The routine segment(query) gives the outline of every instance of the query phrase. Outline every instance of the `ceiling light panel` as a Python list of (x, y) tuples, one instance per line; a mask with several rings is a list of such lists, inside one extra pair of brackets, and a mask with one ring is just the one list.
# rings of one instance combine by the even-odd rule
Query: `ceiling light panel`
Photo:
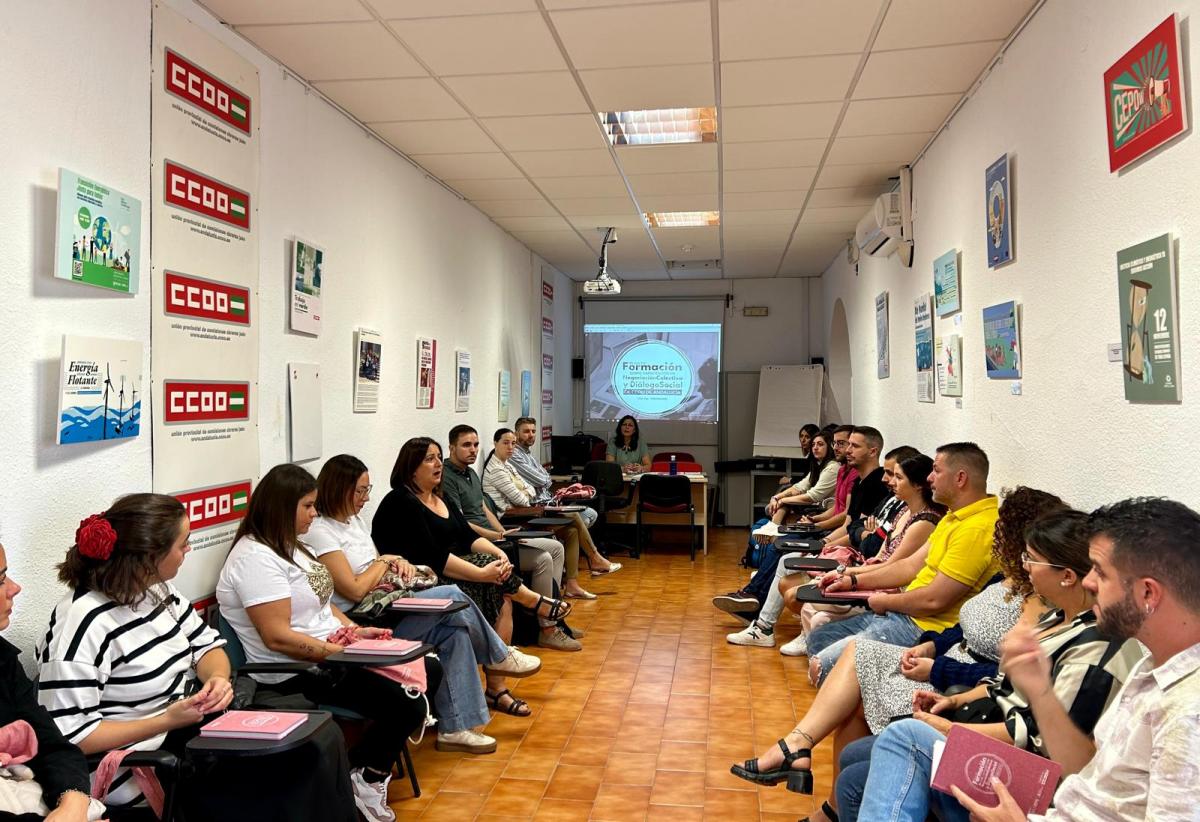
[(683, 100), (697, 106), (715, 106), (714, 75), (712, 62), (694, 64), (659, 66), (649, 70), (643, 67), (587, 70), (579, 72), (580, 77), (597, 110), (640, 110), (673, 107)]
[(741, 106), (809, 102), (840, 101), (844, 99), (860, 58), (859, 54), (731, 62), (723, 60), (721, 66), (722, 106)]
[(969, 13), (963, 13), (962, 0), (893, 0), (875, 43), (875, 49), (895, 49), (1005, 39), (1034, 5), (1034, 0), (998, 0), (972, 5)]
[(433, 71), (440, 76), (565, 70), (566, 66), (555, 42), (539, 13), (526, 13), (449, 17), (411, 20), (389, 20), (388, 24)]
[(712, 62), (711, 12), (709, 2), (679, 2), (567, 11), (551, 12), (551, 18), (576, 68), (581, 69), (651, 66)]
[(986, 42), (885, 52), (872, 51), (853, 93), (855, 99), (880, 98), (965, 92), (997, 52), (1002, 41)]
[(313, 23), (347, 21), (371, 21), (371, 16), (358, 0), (261, 0), (252, 3), (245, 0), (202, 0), (202, 4), (222, 21), (234, 26), (261, 24)]
[(705, 226), (716, 226), (720, 224), (719, 211), (696, 211), (694, 212), (649, 212), (644, 215), (650, 228), (679, 228)]
[(598, 112), (599, 121), (609, 142), (615, 146), (644, 146), (695, 143), (715, 143), (717, 138), (717, 120), (715, 107), (700, 107), (626, 111)]
[(425, 77), (427, 73), (382, 24), (373, 21), (293, 25), (242, 26), (237, 30), (258, 46), (310, 82), (329, 80), (410, 77)]
[(721, 56), (723, 60), (740, 60), (811, 55), (857, 53), (863, 49), (880, 7), (880, 0), (857, 0), (853, 2), (830, 2), (826, 0), (720, 0), (719, 7)]

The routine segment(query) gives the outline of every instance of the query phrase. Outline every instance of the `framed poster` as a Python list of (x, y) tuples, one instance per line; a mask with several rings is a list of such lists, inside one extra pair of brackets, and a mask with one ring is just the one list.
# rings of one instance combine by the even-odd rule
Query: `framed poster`
[(890, 376), (889, 332), (888, 309), (889, 294), (885, 291), (876, 296), (875, 302), (876, 334), (877, 379), (884, 379)]
[(469, 400), (471, 381), (471, 354), (464, 350), (456, 350), (456, 375), (455, 408), (456, 412), (465, 412), (469, 410)]
[(56, 235), (54, 277), (128, 294), (137, 294), (139, 286), (140, 266), (141, 203), (138, 199), (60, 167)]
[(985, 173), (985, 195), (986, 241), (988, 267), (993, 268), (1012, 261), (1012, 213), (1013, 205), (1008, 153), (1005, 154), (988, 167)]
[(521, 416), (530, 416), (531, 412), (532, 372), (524, 369), (521, 373)]
[(943, 317), (956, 312), (960, 309), (958, 249), (952, 249), (939, 257), (933, 262), (934, 274), (934, 297), (937, 317)]
[(983, 308), (983, 325), (986, 372), (989, 379), (1021, 378), (1021, 363), (1017, 307), (1014, 300)]
[(1178, 18), (1172, 14), (1116, 61), (1104, 74), (1108, 150), (1111, 173), (1116, 171), (1183, 133), (1187, 128), (1182, 60), (1180, 46)]
[(358, 413), (374, 413), (378, 411), (381, 374), (382, 337), (378, 332), (365, 328), (359, 328), (354, 331), (355, 369), (355, 376), (353, 388), (353, 412)]
[(948, 321), (951, 330), (945, 331), (935, 339), (935, 348), (937, 352), (937, 377), (939, 393), (943, 396), (954, 397), (962, 397), (962, 359), (961, 314)]
[(320, 458), (322, 449), (322, 413), (320, 375), (320, 367), (318, 363), (288, 362), (288, 404), (290, 443), (290, 462), (299, 462)]
[(1125, 396), (1129, 402), (1179, 402), (1179, 330), (1175, 285), (1176, 276), (1171, 235), (1166, 234), (1117, 252), (1118, 290)]
[(63, 335), (59, 403), (59, 417), (56, 440), (59, 445), (138, 437), (140, 432), (142, 380), (142, 344), (136, 341)]
[(436, 375), (436, 340), (429, 338), (417, 338), (417, 385), (416, 408), (421, 409), (430, 409), (434, 406)]
[(291, 330), (308, 334), (319, 335), (321, 327), (321, 293), (324, 250), (297, 238), (293, 244), (293, 262), (289, 278), (291, 295), (290, 324)]
[(511, 376), (510, 372), (506, 370), (499, 371), (498, 390), (498, 401), (497, 418), (499, 422), (507, 422), (509, 418), (510, 408)]
[(926, 293), (914, 301), (915, 342), (915, 356), (917, 375), (917, 401), (930, 403), (935, 401), (935, 361), (931, 303), (931, 295)]

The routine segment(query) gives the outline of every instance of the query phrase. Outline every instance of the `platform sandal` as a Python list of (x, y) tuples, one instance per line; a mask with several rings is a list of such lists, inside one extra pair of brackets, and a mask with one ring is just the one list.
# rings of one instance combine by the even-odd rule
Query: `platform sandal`
[[(551, 621), (556, 622), (566, 618), (571, 613), (572, 607), (571, 603), (545, 596), (539, 594), (538, 602), (529, 610), (538, 616)], [(547, 613), (542, 613), (540, 609), (544, 603), (550, 604)]]
[[(488, 705), (499, 712), (518, 717), (529, 717), (533, 713), (525, 700), (515, 697), (508, 688), (495, 692), (485, 689), (485, 698)], [(510, 702), (502, 706), (501, 701), (506, 695)], [(522, 709), (527, 709), (523, 713)]]
[[(837, 813), (827, 801), (823, 801), (821, 807), (822, 814), (831, 822), (839, 822), (839, 818)], [(811, 822), (811, 818), (806, 816), (798, 822)]]
[(811, 750), (806, 748), (792, 752), (781, 738), (777, 743), (784, 755), (784, 761), (777, 769), (769, 771), (760, 771), (757, 758), (748, 760), (740, 765), (736, 764), (731, 767), (730, 772), (738, 777), (757, 784), (772, 786), (786, 780), (788, 790), (798, 793), (811, 795), (813, 788), (813, 775), (810, 769), (791, 769), (792, 763), (801, 758), (811, 757)]

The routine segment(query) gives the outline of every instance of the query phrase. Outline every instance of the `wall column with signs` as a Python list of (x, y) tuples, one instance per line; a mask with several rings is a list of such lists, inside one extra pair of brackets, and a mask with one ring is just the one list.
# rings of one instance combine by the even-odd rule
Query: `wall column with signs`
[(257, 296), (259, 258), (256, 211), (259, 173), (257, 109), (259, 80), (256, 68), (171, 9), (155, 2), (153, 9), (152, 159), (152, 299), (153, 489), (175, 496), (184, 503), (191, 523), (193, 550), (175, 583), (195, 603), (210, 597), (237, 524), (243, 515), (259, 469), (257, 414), (258, 359)]
[(554, 304), (554, 285), (544, 279), (541, 284), (542, 290), (541, 347), (542, 357), (541, 404), (541, 422), (542, 459), (547, 462), (550, 458), (550, 441), (553, 431), (552, 423), (554, 403), (554, 342), (555, 334), (553, 314)]

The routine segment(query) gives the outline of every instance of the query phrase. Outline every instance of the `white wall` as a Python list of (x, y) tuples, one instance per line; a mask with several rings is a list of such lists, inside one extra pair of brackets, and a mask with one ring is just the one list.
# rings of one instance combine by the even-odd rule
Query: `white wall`
[[(187, 0), (171, 4), (256, 64), (261, 73), (260, 308), (260, 442), (262, 471), (288, 458), (286, 362), (315, 361), (322, 365), (325, 457), (348, 451), (367, 461), (380, 499), (399, 445), (409, 436), (428, 433), (443, 441), (451, 425), (465, 421), (488, 433), (497, 426), (497, 371), (506, 367), (514, 378), (509, 423), (519, 414), (519, 373), (526, 368), (534, 372), (534, 397), (540, 396), (540, 291), (543, 263), (479, 212), (434, 183), (282, 71)], [(0, 523), (13, 577), (25, 585), (9, 640), (28, 648), (62, 590), (53, 580), (52, 566), (61, 558), (81, 517), (106, 507), (116, 495), (151, 488), (150, 426), (133, 442), (58, 447), (54, 442), (61, 335), (65, 332), (138, 339), (146, 346), (144, 397), (149, 392), (150, 3), (128, 0), (117, 15), (106, 5), (52, 0), (8, 8), (0, 39), (0, 65), (5, 76), (0, 101), (9, 115), (0, 126), (0, 253), (7, 285), (0, 309), (6, 352), (0, 360), (0, 411), (6, 424), (6, 481), (0, 485)], [(143, 200), (142, 293), (124, 298), (51, 278), (57, 168), (61, 165), (110, 184)], [(319, 339), (287, 333), (286, 296), (289, 241), (296, 234), (326, 248), (325, 329)], [(361, 323), (381, 330), (385, 339), (380, 413), (351, 414), (352, 328)], [(438, 338), (439, 356), (436, 408), (424, 412), (415, 409), (415, 339), (418, 334)], [(453, 357), (456, 346), (472, 351), (475, 382), (469, 414), (453, 412)], [(557, 290), (568, 302), (572, 284), (554, 271)], [(570, 333), (562, 333), (558, 359), (569, 360)]]
[[(1005, 57), (914, 169), (916, 256), (911, 270), (894, 261), (864, 258), (857, 278), (841, 254), (823, 275), (825, 335), (837, 300), (844, 301), (849, 325), (854, 421), (881, 427), (889, 446), (910, 443), (927, 451), (943, 441), (976, 440), (991, 456), (993, 489), (1022, 483), (1056, 492), (1077, 506), (1089, 507), (1137, 494), (1166, 495), (1200, 506), (1193, 455), (1200, 425), (1197, 318), (1200, 307), (1194, 272), (1200, 249), (1200, 142), (1190, 133), (1120, 174), (1108, 173), (1102, 76), (1106, 68), (1171, 12), (1180, 12), (1184, 43), (1197, 2), (1058, 0), (1047, 3), (1012, 45)], [(1182, 404), (1136, 406), (1124, 400), (1121, 364), (1107, 362), (1106, 345), (1120, 340), (1115, 261), (1116, 250), (1170, 231), (1179, 241)], [(964, 397), (961, 411), (946, 397), (931, 405), (916, 402), (912, 304), (918, 295), (932, 290), (932, 260), (954, 246), (962, 251)], [(984, 257), (983, 170), (1006, 150), (1012, 156), (1015, 206), (1015, 263), (989, 271)], [(984, 377), (981, 308), (1010, 299), (1022, 304), (1022, 396), (1011, 395), (1011, 382)], [(891, 377), (880, 381), (875, 376), (874, 296), (886, 288), (891, 296)], [(1185, 49), (1185, 69), (1196, 64), (1194, 49)]]

